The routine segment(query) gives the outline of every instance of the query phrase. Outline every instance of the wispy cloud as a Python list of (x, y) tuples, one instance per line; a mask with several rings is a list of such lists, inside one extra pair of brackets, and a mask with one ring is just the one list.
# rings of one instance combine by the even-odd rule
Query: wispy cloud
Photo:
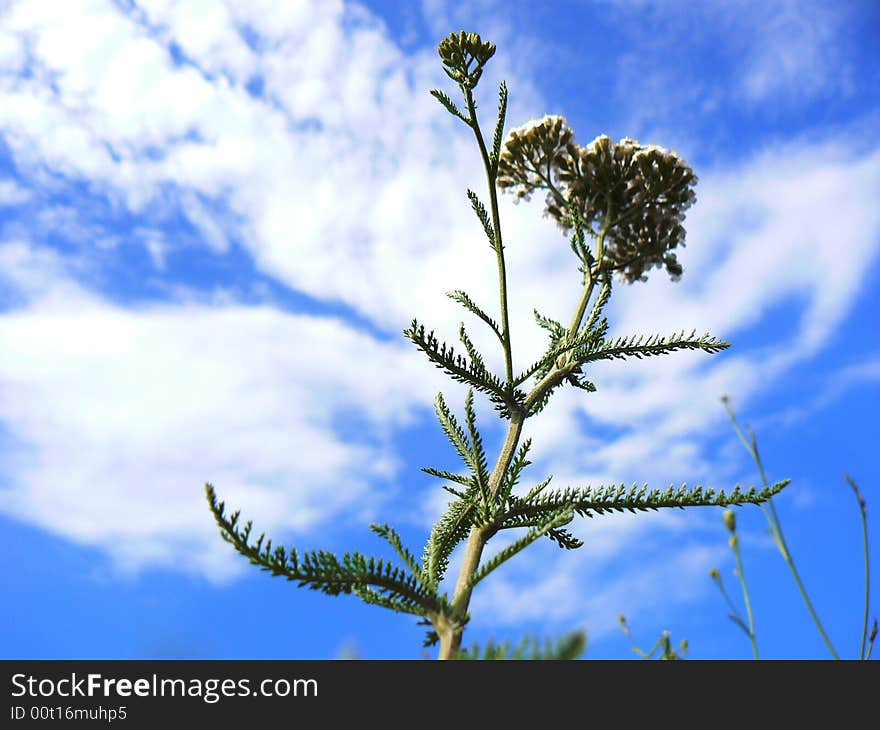
[[(55, 255), (20, 244), (0, 245), (4, 284), (25, 291), (28, 304), (0, 317), (0, 338), (5, 355), (0, 370), (4, 418), (12, 438), (4, 456), (4, 512), (80, 542), (105, 548), (116, 560), (131, 568), (152, 562), (205, 571), (216, 578), (239, 566), (229, 564), (205, 515), (201, 485), (210, 479), (233, 501), (247, 502), (248, 510), (266, 527), (304, 530), (322, 523), (395, 476), (401, 462), (391, 448), (391, 433), (411, 420), (414, 408), (423, 406), (427, 384), (414, 357), (397, 345), (379, 343), (336, 320), (286, 314), (268, 306), (157, 305), (134, 310), (117, 307), (83, 291), (65, 275), (63, 262)], [(364, 429), (339, 428), (339, 422), (362, 423)], [(390, 381), (382, 375), (392, 369), (402, 377)]]
[(717, 530), (694, 515), (664, 513), (651, 515), (615, 515), (589, 521), (578, 532), (586, 541), (585, 546), (574, 553), (561, 551), (547, 541), (533, 548), (519, 560), (505, 565), (474, 595), (473, 614), (484, 618), (478, 625), (484, 629), (506, 628), (530, 621), (548, 622), (560, 630), (576, 625), (587, 629), (591, 640), (598, 640), (618, 630), (617, 618), (622, 612), (635, 621), (643, 619), (653, 627), (670, 617), (675, 608), (707, 594), (713, 589), (707, 575), (710, 568), (724, 561), (726, 549), (723, 539), (706, 541), (707, 536), (717, 537)]
[(10, 206), (15, 206), (26, 202), (31, 199), (31, 194), (27, 190), (20, 187), (14, 180), (8, 179), (2, 179), (0, 182), (0, 208)]

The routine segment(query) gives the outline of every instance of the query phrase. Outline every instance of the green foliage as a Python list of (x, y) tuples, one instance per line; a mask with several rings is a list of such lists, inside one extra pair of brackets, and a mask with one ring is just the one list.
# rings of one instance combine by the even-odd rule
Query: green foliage
[(492, 151), (490, 155), (490, 161), (491, 171), (497, 175), (497, 170), (503, 138), (503, 131), (506, 118), (508, 95), (508, 90), (505, 81), (502, 80), (499, 89), (499, 105), (496, 124), (493, 139)]
[(438, 100), (450, 114), (460, 119), (470, 126), (471, 122), (470, 118), (464, 115), (450, 98), (443, 91), (436, 89), (431, 89), (429, 93)]
[(464, 291), (456, 290), (457, 291), (448, 292), (447, 296), (458, 302), (485, 322), (493, 330), (499, 341), (503, 344), (504, 340), (500, 329), (495, 321), (473, 302), (469, 296)]
[(432, 331), (426, 332), (425, 327), (413, 319), (410, 327), (404, 331), (404, 336), (414, 343), (418, 349), (422, 350), (437, 367), (442, 369), (456, 381), (466, 383), (475, 389), (488, 395), (491, 401), (501, 413), (503, 417), (509, 417), (511, 412), (520, 409), (525, 396), (520, 391), (512, 392), (505, 387), (499, 378), (487, 370), (481, 359), (474, 360), (455, 353), (454, 349), (445, 343), (440, 343)]
[(469, 487), (461, 497), (450, 503), (444, 513), (433, 527), (424, 550), (423, 561), (425, 577), (432, 585), (437, 586), (444, 579), (448, 566), (450, 557), (454, 549), (467, 538), (470, 530), (474, 525), (474, 516), (478, 495), (478, 490), (475, 484)]
[[(341, 559), (326, 551), (314, 550), (300, 554), (296, 549), (288, 550), (280, 544), (273, 549), (272, 540), (266, 540), (264, 533), (252, 541), (252, 521), (240, 526), (240, 513), (236, 512), (229, 516), (225, 515), (225, 504), (218, 501), (213, 485), (206, 484), (206, 495), (210, 509), (224, 539), (253, 564), (275, 575), (330, 595), (355, 594), (370, 603), (376, 603), (397, 611), (422, 616), (451, 613), (446, 600), (419, 576), (421, 572), (410, 574), (384, 560), (365, 556), (357, 552), (345, 553)], [(392, 535), (380, 527), (377, 532), (388, 538)], [(391, 539), (399, 543), (395, 533)]]
[(707, 333), (697, 338), (695, 329), (689, 336), (683, 332), (665, 337), (660, 335), (619, 337), (609, 343), (594, 340), (577, 345), (573, 355), (581, 365), (593, 361), (608, 359), (624, 359), (628, 357), (641, 358), (671, 353), (677, 350), (701, 350), (710, 354), (719, 352), (730, 347), (730, 343), (720, 341)]
[(584, 331), (592, 331), (595, 327), (604, 308), (610, 298), (612, 290), (611, 279), (607, 278), (603, 283), (596, 301), (589, 317), (584, 327)]
[(738, 485), (729, 493), (699, 486), (688, 489), (685, 484), (677, 488), (672, 484), (666, 490), (655, 489), (649, 491), (647, 485), (642, 486), (634, 485), (628, 487), (624, 484), (581, 488), (569, 488), (547, 492), (542, 491), (528, 499), (513, 499), (506, 510), (497, 516), (501, 529), (533, 526), (561, 509), (569, 509), (580, 515), (590, 517), (611, 512), (655, 511), (663, 508), (707, 506), (721, 506), (762, 503), (781, 491), (791, 480), (784, 480), (759, 491), (753, 488), (742, 491)]
[[(426, 644), (440, 643), (440, 658), (574, 658), (584, 650), (585, 638), (581, 632), (542, 646), (530, 639), (513, 648), (507, 644), (460, 650), (472, 591), (495, 570), (543, 536), (569, 551), (584, 544), (566, 529), (575, 517), (679, 507), (765, 503), (788, 483), (728, 492), (683, 487), (660, 490), (619, 485), (549, 490), (550, 476), (520, 495), (516, 492), (529, 461), (531, 439), (519, 442), (525, 420), (538, 414), (565, 383), (591, 393), (597, 386), (585, 377), (584, 367), (595, 361), (661, 356), (680, 350), (699, 350), (712, 355), (730, 346), (714, 337), (681, 334), (608, 338), (609, 322), (602, 314), (612, 294), (611, 275), (615, 272), (629, 283), (643, 279), (646, 268), (663, 265), (676, 279), (683, 271), (671, 250), (684, 240), (684, 211), (692, 202), (696, 176), (674, 153), (625, 138), (616, 144), (602, 135), (586, 148), (579, 148), (563, 117), (546, 117), (504, 134), (509, 97), (506, 83), (501, 81), (495, 129), (488, 148), (477, 117), (474, 91), (496, 47), (476, 33), (451, 33), (437, 48), (445, 72), (457, 85), (467, 107), (465, 112), (441, 89), (429, 92), (474, 134), (488, 181), (487, 204), (470, 188), (466, 194), (497, 260), (500, 314), (497, 321), (460, 289), (447, 294), (489, 327), (502, 347), (505, 366), (503, 377), (490, 371), (462, 322), (458, 332), (464, 355), (442, 342), (415, 318), (402, 334), (453, 380), (469, 385), (461, 423), (439, 393), (434, 408), (441, 428), (464, 465), (463, 473), (427, 467), (422, 470), (439, 479), (453, 498), (429, 534), (420, 560), (406, 547), (397, 531), (387, 524), (372, 524), (372, 530), (390, 545), (402, 565), (354, 552), (339, 556), (320, 550), (300, 553), (260, 536), (253, 541), (251, 522), (241, 525), (238, 511), (227, 517), (211, 485), (205, 486), (208, 502), (223, 538), (252, 563), (275, 575), (330, 595), (352, 594), (371, 604), (417, 616), (428, 631)], [(536, 323), (550, 336), (545, 353), (516, 377), (513, 369), (506, 269), (497, 195), (499, 189), (508, 189), (525, 199), (536, 189), (548, 190), (547, 212), (565, 231), (571, 231), (570, 246), (578, 261), (582, 293), (569, 325), (535, 312)], [(493, 467), (477, 424), (475, 393), (485, 396), (506, 423), (507, 433)], [(452, 595), (440, 592), (454, 550), (463, 545), (460, 572)], [(501, 530), (523, 531), (488, 560), (482, 550)], [(662, 654), (670, 659), (675, 652), (667, 641)]]
[(504, 504), (510, 496), (518, 483), (521, 475), (525, 468), (532, 463), (526, 458), (531, 447), (531, 438), (525, 440), (512, 460), (502, 480), (498, 495), (498, 499), (499, 503)]
[(425, 582), (422, 568), (413, 554), (404, 546), (398, 533), (386, 524), (371, 524), (370, 527), (376, 534), (388, 541), (392, 547), (404, 563), (412, 575), (416, 577), (421, 583), (432, 589), (435, 588)]
[(491, 249), (496, 250), (495, 233), (493, 227), (485, 207), (476, 194), (472, 190), (468, 189), (467, 194), (473, 209), (482, 225), (489, 242)]
[(561, 637), (554, 642), (547, 638), (543, 643), (533, 637), (527, 637), (521, 640), (517, 645), (513, 646), (508, 642), (498, 643), (490, 640), (481, 651), (479, 644), (475, 643), (471, 648), (462, 650), (456, 658), (460, 660), (575, 660), (581, 657), (586, 648), (587, 638), (585, 632), (574, 632)]

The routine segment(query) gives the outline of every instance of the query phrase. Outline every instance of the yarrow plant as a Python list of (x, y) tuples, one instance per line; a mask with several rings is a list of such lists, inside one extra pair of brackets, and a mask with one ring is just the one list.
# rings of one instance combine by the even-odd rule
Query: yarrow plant
[[(252, 522), (242, 523), (239, 512), (228, 515), (210, 483), (206, 487), (208, 501), (223, 538), (252, 563), (273, 574), (331, 595), (354, 594), (366, 602), (418, 617), (427, 628), (426, 645), (439, 644), (440, 659), (523, 657), (530, 646), (462, 650), (472, 593), (494, 570), (545, 536), (567, 551), (584, 544), (565, 528), (577, 517), (678, 507), (761, 504), (784, 488), (788, 480), (761, 489), (722, 491), (672, 486), (664, 490), (623, 484), (550, 490), (548, 477), (526, 490), (517, 489), (529, 462), (530, 438), (520, 443), (524, 422), (542, 411), (552, 395), (568, 384), (591, 393), (597, 389), (584, 370), (593, 362), (663, 355), (679, 350), (721, 351), (730, 345), (709, 335), (686, 334), (610, 337), (603, 311), (612, 293), (613, 277), (626, 284), (645, 280), (650, 269), (663, 266), (675, 281), (683, 273), (674, 250), (685, 243), (684, 214), (694, 200), (695, 174), (675, 152), (627, 138), (615, 142), (603, 134), (582, 148), (563, 117), (549, 116), (504, 133), (508, 93), (505, 82), (500, 83), (498, 115), (492, 139), (484, 138), (476, 113), (475, 89), (496, 48), (478, 34), (461, 31), (444, 38), (438, 48), (444, 71), (457, 86), (464, 100), (463, 110), (441, 89), (430, 93), (474, 134), (488, 182), (488, 208), (472, 189), (466, 192), (498, 264), (500, 311), (496, 320), (462, 290), (448, 293), (493, 332), (503, 352), (504, 374), (492, 373), (462, 324), (459, 335), (464, 355), (444, 343), (415, 319), (403, 334), (435, 364), (455, 380), (469, 385), (461, 424), (440, 393), (434, 404), (439, 424), (467, 469), (465, 474), (430, 468), (422, 470), (440, 479), (453, 498), (428, 537), (420, 559), (406, 547), (396, 530), (385, 524), (370, 527), (396, 551), (399, 564), (353, 552), (339, 557), (323, 550), (302, 552), (274, 544), (262, 534), (255, 538)], [(546, 213), (569, 235), (583, 290), (568, 326), (535, 312), (537, 324), (549, 333), (545, 355), (521, 371), (515, 371), (508, 311), (508, 286), (498, 202), (499, 189), (527, 199), (536, 189), (546, 190)], [(486, 397), (507, 425), (507, 434), (492, 467), (476, 424), (475, 391)], [(531, 657), (571, 657), (581, 650), (583, 641), (575, 636), (544, 648), (532, 646)], [(454, 550), (465, 543), (453, 592), (440, 590)], [(519, 536), (486, 560), (482, 553), (497, 534), (511, 530)]]

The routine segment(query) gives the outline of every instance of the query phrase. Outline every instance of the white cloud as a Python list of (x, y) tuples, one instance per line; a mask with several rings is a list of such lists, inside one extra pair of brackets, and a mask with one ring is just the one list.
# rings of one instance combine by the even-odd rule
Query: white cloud
[[(23, 292), (29, 303), (0, 317), (2, 416), (17, 446), (4, 456), (4, 512), (80, 542), (105, 548), (115, 559), (133, 567), (152, 562), (206, 570), (212, 575), (239, 567), (228, 563), (206, 511), (201, 488), (208, 480), (232, 503), (242, 504), (266, 528), (306, 529), (322, 523), (362, 498), (374, 503), (382, 496), (370, 487), (394, 476), (400, 464), (390, 447), (390, 433), (410, 420), (414, 407), (425, 406), (425, 371), (415, 357), (397, 345), (379, 343), (336, 320), (289, 315), (266, 306), (159, 305), (133, 311), (115, 307), (87, 293), (67, 279), (57, 255), (17, 243), (0, 247), (5, 283)], [(355, 434), (339, 432), (338, 419), (364, 424)], [(392, 369), (402, 377), (390, 380), (383, 375)]]
[(30, 200), (32, 196), (28, 190), (22, 188), (14, 181), (10, 179), (0, 179), (0, 208), (7, 207), (17, 206)]
[(803, 2), (786, 2), (778, 4), (754, 3), (745, 9), (749, 39), (742, 44), (749, 48), (745, 74), (742, 81), (742, 91), (752, 102), (760, 102), (769, 98), (787, 97), (791, 99), (815, 98), (837, 93), (849, 94), (853, 88), (852, 71), (845, 61), (840, 42), (841, 27), (847, 11), (839, 5), (833, 8), (823, 3), (810, 3), (806, 9)]
[(593, 519), (577, 530), (586, 545), (574, 552), (562, 551), (547, 541), (543, 541), (501, 568), (475, 591), (471, 611), (480, 628), (511, 627), (526, 621), (540, 620), (568, 629), (574, 625), (586, 628), (592, 641), (619, 630), (617, 618), (622, 612), (635, 624), (641, 618), (653, 630), (657, 623), (671, 616), (675, 609), (707, 594), (712, 588), (708, 575), (709, 569), (724, 562), (727, 551), (723, 538), (718, 538), (717, 525), (690, 513), (663, 512), (643, 515), (619, 514)]
[[(146, 4), (144, 23), (120, 13), (111, 3), (68, 3), (66, 18), (46, 12), (46, 5), (14, 5), (7, 20), (9, 28), (32, 38), (37, 72), (27, 83), (20, 79), (1, 88), (0, 122), (17, 162), (30, 171), (46, 164), (125, 201), (135, 214), (152, 202), (179, 206), (203, 233), (206, 245), (220, 253), (226, 240), (193, 194), (227, 207), (243, 223), (238, 233), (260, 269), (319, 299), (346, 301), (389, 330), (397, 331), (416, 312), (456, 322), (438, 287), (424, 287), (426, 281), (451, 282), (443, 287), (493, 281), (493, 261), (485, 246), (477, 270), (455, 277), (481, 237), (464, 195), (463, 186), (483, 187), (478, 155), (463, 126), (448, 117), (426, 90), (445, 79), (430, 51), (406, 59), (381, 33), (381, 27), (355, 12), (353, 21), (338, 3), (317, 3), (313, 12), (269, 22), (257, 10), (241, 18), (266, 36), (265, 48), (254, 61), (265, 80), (265, 93), (275, 104), (251, 97), (244, 87), (248, 74), (211, 76), (220, 57), (186, 33), (191, 17), (177, 4)], [(244, 43), (235, 27), (209, 25), (214, 50)], [(197, 65), (175, 66), (166, 47), (172, 38)], [(501, 53), (484, 82), (489, 89), (505, 68)], [(521, 93), (510, 106), (513, 119), (529, 96)], [(126, 67), (138, 70), (134, 80), (119, 75)], [(167, 185), (183, 191), (167, 201)], [(50, 74), (59, 94), (46, 89)]]
[[(625, 56), (627, 64), (639, 68), (640, 88), (653, 90), (652, 99), (658, 101), (669, 111), (693, 89), (693, 84), (681, 85), (681, 75), (691, 76), (690, 64), (680, 63), (670, 68), (670, 59), (675, 59), (678, 51), (691, 48), (705, 50), (700, 44), (711, 43), (711, 53), (730, 66), (728, 90), (732, 97), (745, 100), (754, 105), (771, 100), (777, 103), (796, 104), (812, 99), (852, 94), (855, 88), (853, 60), (841, 38), (847, 25), (859, 21), (852, 9), (841, 3), (832, 5), (812, 0), (785, 0), (769, 3), (758, 0), (742, 0), (737, 3), (707, 1), (697, 4), (684, 0), (605, 0), (603, 4), (611, 6), (624, 32), (636, 33), (646, 24), (659, 31), (641, 39), (641, 52), (651, 54), (652, 64), (642, 64), (636, 55)], [(703, 94), (688, 99), (693, 106), (709, 99), (714, 105), (718, 99), (717, 91), (702, 87)], [(630, 86), (637, 79), (628, 76), (625, 80)]]
[(823, 377), (817, 393), (805, 403), (790, 407), (769, 416), (760, 421), (757, 428), (778, 425), (788, 428), (803, 421), (813, 414), (819, 412), (855, 388), (876, 387), (880, 382), (880, 357), (876, 357), (844, 367)]

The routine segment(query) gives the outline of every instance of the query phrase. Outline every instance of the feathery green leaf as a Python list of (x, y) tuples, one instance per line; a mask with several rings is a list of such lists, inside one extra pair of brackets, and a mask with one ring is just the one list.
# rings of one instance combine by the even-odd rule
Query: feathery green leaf
[(457, 659), (462, 660), (574, 660), (579, 658), (584, 652), (586, 645), (586, 634), (582, 632), (575, 632), (561, 637), (554, 642), (548, 639), (543, 644), (534, 637), (525, 637), (514, 647), (508, 642), (499, 643), (489, 640), (482, 650), (478, 644), (474, 644), (471, 648), (462, 650)]
[(425, 576), (431, 585), (438, 586), (444, 577), (448, 567), (449, 559), (456, 546), (466, 539), (474, 522), (476, 511), (474, 504), (479, 498), (479, 489), (474, 485), (464, 492), (465, 499), (458, 499), (449, 503), (446, 511), (434, 525), (424, 550), (423, 563)]
[(467, 487), (474, 486), (474, 480), (472, 476), (459, 474), (445, 470), (440, 470), (429, 467), (423, 467), (421, 471), (444, 480), (455, 482)]
[(414, 318), (410, 327), (404, 331), (404, 335), (423, 351), (436, 366), (443, 369), (456, 381), (467, 383), (477, 390), (488, 394), (498, 410), (504, 415), (509, 415), (510, 407), (518, 407), (525, 395), (520, 392), (509, 394), (498, 377), (488, 371), (481, 363), (470, 361), (464, 357), (455, 353), (452, 347), (439, 343), (433, 332), (426, 332), (424, 325), (420, 325)]
[(365, 556), (357, 552), (345, 553), (341, 559), (329, 552), (317, 550), (300, 554), (294, 549), (287, 550), (282, 544), (272, 548), (272, 541), (264, 542), (264, 534), (252, 542), (252, 522), (240, 525), (239, 512), (226, 516), (224, 502), (218, 502), (214, 488), (207, 483), (206, 496), (211, 510), (223, 538), (252, 563), (275, 575), (330, 595), (351, 594), (363, 589), (368, 589), (387, 598), (401, 610), (424, 616), (448, 611), (448, 605), (433, 589), (384, 560)]
[(648, 492), (647, 485), (640, 487), (636, 484), (628, 488), (625, 484), (582, 488), (569, 488), (547, 492), (511, 502), (505, 513), (497, 518), (502, 529), (509, 527), (521, 527), (539, 524), (560, 509), (570, 509), (583, 516), (613, 512), (657, 510), (663, 508), (705, 506), (722, 506), (763, 503), (782, 490), (791, 480), (784, 480), (759, 491), (753, 487), (743, 492), (738, 485), (729, 493), (696, 487), (689, 489), (684, 485), (678, 488), (671, 486), (665, 490), (655, 489)]
[(374, 523), (370, 525), (371, 530), (384, 539), (389, 543), (404, 563), (409, 569), (413, 576), (421, 580), (422, 572), (422, 567), (418, 562), (414, 555), (405, 547), (399, 534), (393, 528), (386, 524), (378, 524)]
[(465, 122), (468, 126), (472, 126), (471, 120), (461, 112), (449, 96), (439, 89), (431, 89), (430, 94), (436, 98), (447, 110), (450, 113)]
[(488, 324), (503, 345), (504, 342), (503, 336), (497, 323), (487, 314), (473, 302), (466, 292), (459, 290), (447, 292), (447, 296), (456, 301)]
[(520, 446), (505, 474), (501, 483), (498, 494), (498, 503), (504, 505), (515, 488), (524, 469), (532, 463), (526, 458), (531, 445), (531, 438), (527, 438)]
[(499, 104), (498, 113), (493, 138), (493, 143), (492, 150), (490, 154), (490, 166), (493, 175), (497, 173), (498, 166), (503, 138), (503, 131), (506, 119), (508, 92), (506, 82), (502, 80), (499, 87)]
[(590, 315), (586, 323), (582, 329), (585, 331), (591, 331), (601, 315), (602, 311), (610, 298), (612, 289), (610, 276), (606, 281), (604, 281)]
[(698, 338), (695, 329), (689, 336), (683, 332), (665, 337), (659, 335), (619, 337), (610, 342), (592, 340), (581, 347), (575, 352), (575, 358), (582, 364), (593, 361), (608, 359), (624, 359), (628, 357), (640, 358), (670, 353), (677, 350), (701, 350), (708, 353), (715, 353), (728, 348), (730, 343), (721, 341), (706, 333)]
[(481, 435), (476, 427), (476, 416), (473, 406), (473, 390), (469, 389), (465, 402), (466, 423), (470, 437), (470, 446), (471, 466), (482, 500), (483, 514), (480, 516), (487, 520), (495, 510), (492, 496), (489, 491), (489, 477), (487, 461)]
[(485, 207), (479, 199), (475, 192), (467, 188), (467, 195), (471, 203), (473, 209), (481, 223), (485, 233), (489, 241), (490, 246), (494, 251), (496, 247), (496, 242), (494, 229), (490, 221)]

